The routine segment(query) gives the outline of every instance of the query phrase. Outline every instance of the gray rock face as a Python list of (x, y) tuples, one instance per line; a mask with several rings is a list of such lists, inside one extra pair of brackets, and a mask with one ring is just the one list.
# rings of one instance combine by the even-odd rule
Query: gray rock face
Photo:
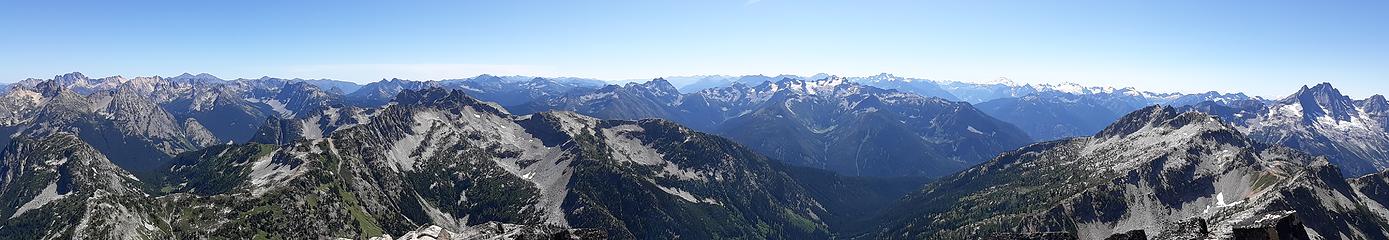
[(1304, 224), (1290, 211), (1283, 214), (1270, 214), (1258, 219), (1249, 219), (1244, 222), (1235, 225), (1231, 235), (1236, 239), (1311, 239)]
[(1347, 176), (1357, 176), (1389, 169), (1389, 122), (1384, 110), (1383, 96), (1356, 101), (1342, 94), (1327, 82), (1310, 87), (1305, 86), (1296, 93), (1278, 101), (1265, 104), (1244, 102), (1239, 104), (1214, 106), (1207, 105), (1194, 108), (1222, 117), (1257, 141), (1286, 146), (1319, 156), (1326, 156)]
[(9, 145), (0, 156), (0, 197), (0, 237), (20, 239), (122, 239), (171, 238), (161, 220), (155, 217), (160, 211), (159, 206), (145, 199), (141, 184), (134, 176), (111, 163), (97, 151), (74, 135), (62, 133), (38, 138), (21, 138)]
[(45, 84), (44, 82), (52, 81), (52, 85), (58, 86), (83, 95), (105, 90), (111, 90), (126, 83), (128, 79), (118, 76), (96, 79), (92, 79), (78, 72), (74, 72), (61, 75), (58, 75), (51, 79), (27, 79), (16, 83), (12, 86), (22, 88), (49, 88), (40, 86)]
[(222, 87), (227, 83), (220, 84), (175, 84), (155, 91), (150, 94), (152, 99), (156, 99), (160, 106), (177, 118), (196, 120), (213, 135), (217, 143), (236, 142), (245, 142), (250, 136), (250, 129), (256, 129), (264, 118), (271, 117), (274, 113), (249, 101), (233, 88)]
[(144, 98), (170, 114), (180, 123), (190, 118), (198, 121), (198, 125), (212, 135), (212, 141), (199, 137), (200, 142), (246, 142), (266, 117), (299, 118), (301, 114), (311, 114), (341, 104), (340, 95), (324, 91), (314, 85), (328, 80), (277, 79), (273, 78), (223, 80), (207, 74), (185, 74), (171, 78), (151, 77), (140, 77), (129, 79), (117, 76), (99, 79), (89, 79), (79, 73), (58, 76), (51, 80), (29, 79), (12, 85), (0, 102), (0, 112), (9, 112), (9, 114), (0, 114), (0, 122), (12, 127), (32, 116), (37, 106), (48, 100), (45, 96), (56, 96), (59, 91), (68, 91), (80, 96), (110, 92), (130, 94)]
[[(17, 133), (28, 138), (40, 138), (64, 132), (75, 134), (113, 160), (117, 165), (135, 172), (148, 172), (158, 167), (175, 154), (185, 151), (197, 149), (210, 143), (209, 133), (195, 121), (178, 120), (148, 99), (127, 89), (104, 90), (84, 96), (61, 87), (46, 87), (41, 103), (27, 119), (18, 120)], [(10, 94), (23, 94), (19, 91)], [(56, 81), (49, 81), (53, 86)]]
[(324, 139), (338, 129), (369, 122), (369, 118), (379, 109), (366, 109), (348, 106), (334, 106), (314, 113), (307, 113), (302, 117), (291, 119), (268, 118), (262, 123), (253, 136), (248, 142), (279, 145), (291, 143), (301, 140), (309, 140)]
[(908, 197), (880, 229), (878, 236), (896, 238), (965, 238), (996, 233), (1069, 232), (1081, 239), (1099, 239), (1136, 230), (1152, 233), (1176, 232), (1191, 233), (1193, 228), (1181, 223), (1195, 220), (1207, 223), (1208, 230), (1195, 235), (1226, 239), (1251, 222), (1258, 222), (1269, 216), (1293, 215), (1302, 220), (1309, 234), (1329, 238), (1381, 238), (1386, 226), (1382, 215), (1369, 213), (1384, 210), (1368, 196), (1357, 191), (1326, 161), (1290, 149), (1261, 144), (1214, 117), (1196, 112), (1182, 112), (1169, 107), (1149, 107), (1127, 115), (1095, 136), (1042, 143), (1022, 148), (955, 175), (930, 184), (921, 191)]
[(256, 132), (256, 133), (248, 142), (252, 143), (271, 144), (275, 145), (288, 144), (305, 138), (304, 126), (299, 120), (270, 118), (266, 120)]
[[(472, 99), (460, 91), (430, 90), (402, 92), (392, 105), (364, 116), (366, 120), (334, 130), (323, 137), (268, 144), (219, 145), (178, 155), (156, 184), (159, 194), (134, 199), (157, 206), (156, 228), (184, 236), (232, 237), (241, 236), (303, 236), (358, 237), (407, 232), (429, 223), (458, 236), (550, 236), (590, 238), (594, 233), (569, 228), (595, 228), (616, 239), (689, 238), (830, 238), (822, 216), (828, 212), (787, 174), (771, 161), (728, 141), (659, 120), (627, 121), (601, 120), (567, 112), (551, 112), (521, 116), (511, 115), (496, 105)], [(474, 223), (494, 221), (525, 225), (484, 224), (481, 228)]]

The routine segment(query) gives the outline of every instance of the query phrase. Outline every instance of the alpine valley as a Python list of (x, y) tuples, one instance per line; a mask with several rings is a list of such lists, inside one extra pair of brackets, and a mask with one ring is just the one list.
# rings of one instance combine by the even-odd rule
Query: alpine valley
[(1018, 84), (1006, 79), (980, 83), (910, 78), (886, 74), (858, 77), (815, 75), (682, 76), (630, 81), (609, 81), (584, 78), (480, 75), (475, 77), (424, 81), (389, 79), (364, 84), (326, 79), (223, 79), (206, 73), (159, 77), (89, 77), (75, 72), (44, 79), (23, 79), (0, 88), (0, 211), (1, 239), (1010, 239), (1389, 239), (1389, 102), (1379, 95), (1353, 100), (1328, 83), (1304, 86), (1280, 100), (1220, 92), (1168, 93), (1074, 84)]

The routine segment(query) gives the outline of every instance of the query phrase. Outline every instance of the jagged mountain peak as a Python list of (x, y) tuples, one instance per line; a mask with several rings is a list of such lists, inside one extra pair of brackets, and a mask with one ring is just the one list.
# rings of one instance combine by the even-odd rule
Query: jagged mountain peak
[(1197, 109), (1221, 116), (1256, 141), (1286, 146), (1312, 154), (1327, 156), (1347, 177), (1381, 171), (1388, 165), (1389, 153), (1384, 146), (1389, 143), (1389, 118), (1385, 114), (1389, 107), (1382, 96), (1355, 101), (1344, 95), (1328, 82), (1302, 87), (1295, 93), (1273, 102), (1263, 103), (1259, 98), (1218, 104), (1208, 104)]
[(1285, 99), (1285, 101), (1298, 99), (1305, 96), (1316, 97), (1327, 97), (1342, 96), (1338, 90), (1328, 82), (1323, 82), (1310, 87), (1303, 85), (1300, 90)]
[(624, 85), (627, 87), (639, 86), (645, 88), (671, 89), (676, 89), (670, 82), (663, 78), (656, 78), (654, 79), (640, 83), (634, 82), (630, 82)]
[(287, 81), (281, 86), (276, 94), (276, 99), (296, 100), (294, 99), (302, 100), (306, 100), (314, 98), (325, 98), (329, 93), (312, 84), (301, 81)]
[[(892, 216), (879, 236), (927, 239), (969, 239), (1023, 233), (1047, 233), (1060, 239), (1117, 239), (1111, 236), (1134, 232), (1158, 239), (1219, 239), (1240, 238), (1242, 230), (1265, 231), (1261, 225), (1244, 224), (1292, 215), (1303, 220), (1290, 228), (1327, 236), (1357, 236), (1368, 239), (1383, 239), (1382, 221), (1373, 214), (1361, 214), (1380, 205), (1364, 203), (1357, 190), (1352, 190), (1325, 160), (1285, 148), (1261, 144), (1209, 115), (1179, 110), (1168, 106), (1149, 106), (1129, 114), (1096, 136), (1040, 143), (1006, 153), (966, 171), (930, 183), (922, 190), (905, 198), (903, 207), (889, 211)], [(1190, 233), (1192, 237), (1169, 237), (1171, 231)], [(1198, 221), (1199, 229), (1179, 223), (1191, 220)]]
[(623, 87), (630, 89), (638, 89), (649, 92), (653, 94), (661, 96), (678, 95), (679, 93), (675, 86), (663, 78), (658, 78), (642, 83), (628, 83)]
[[(143, 213), (155, 211), (152, 204), (136, 200), (144, 194), (140, 187), (141, 183), (131, 174), (114, 165), (79, 137), (70, 133), (59, 133), (48, 136), (35, 138), (19, 138), (0, 152), (0, 173), (7, 177), (0, 183), (0, 204), (7, 207), (0, 210), (0, 223), (10, 227), (0, 229), (0, 235), (15, 239), (68, 238), (132, 239), (155, 238), (169, 238), (160, 234), (161, 229), (153, 226), (140, 224), (154, 221), (151, 216)], [(23, 224), (24, 228), (16, 228), (16, 223)], [(33, 227), (49, 231), (33, 231)]]
[(1383, 95), (1376, 94), (1370, 97), (1363, 101), (1360, 105), (1361, 109), (1367, 112), (1389, 112), (1389, 103)]
[(85, 81), (90, 79), (88, 77), (79, 72), (73, 72), (60, 75), (55, 75), (54, 79), (66, 84), (70, 84), (79, 81)]
[(1374, 94), (1366, 100), (1370, 100), (1372, 102), (1386, 102), (1386, 98), (1382, 95), (1378, 94)]
[[(97, 79), (97, 82), (105, 82), (120, 83), (124, 83), (130, 80), (120, 75), (115, 75), (117, 76), (113, 76), (105, 77)], [(138, 77), (136, 79), (146, 78), (144, 77)]]
[(396, 78), (392, 78), (388, 79), (383, 79), (378, 82), (387, 83), (397, 83), (411, 81), (409, 80), (402, 79)]
[(186, 72), (177, 76), (168, 78), (172, 80), (187, 81), (222, 81), (222, 79), (208, 73), (191, 74), (191, 73)]
[(63, 92), (68, 91), (66, 86), (55, 79), (53, 80), (48, 80), (42, 81), (35, 85), (35, 91), (39, 93), (46, 98), (57, 96)]
[(450, 90), (437, 87), (431, 87), (418, 90), (404, 90), (397, 94), (394, 101), (397, 105), (408, 106), (454, 107), (471, 106), (483, 111), (499, 114), (509, 114), (506, 110), (493, 103), (481, 101), (469, 96), (463, 90)]
[(315, 90), (320, 90), (318, 87), (306, 82), (300, 81), (288, 81), (283, 84), (282, 91), (288, 90), (293, 91)]
[(773, 91), (780, 90), (788, 90), (797, 93), (810, 95), (831, 94), (841, 87), (849, 87), (854, 88), (863, 86), (856, 83), (851, 82), (846, 78), (832, 75), (826, 78), (817, 80), (810, 80), (786, 78), (780, 80), (774, 83)]
[(1354, 102), (1347, 96), (1341, 94), (1339, 90), (1335, 88), (1329, 83), (1324, 82), (1311, 87), (1304, 85), (1299, 91), (1279, 102), (1290, 105), (1295, 104), (1300, 106), (1304, 121), (1316, 121), (1317, 117), (1328, 116), (1337, 121), (1349, 121), (1355, 113)]
[(1184, 111), (1165, 105), (1154, 105), (1129, 113), (1101, 131), (1095, 136), (1103, 138), (1127, 136), (1150, 129), (1161, 130), (1181, 129), (1194, 126), (1208, 130), (1227, 130), (1234, 131), (1234, 128), (1222, 122), (1216, 117), (1201, 112), (1191, 111)]

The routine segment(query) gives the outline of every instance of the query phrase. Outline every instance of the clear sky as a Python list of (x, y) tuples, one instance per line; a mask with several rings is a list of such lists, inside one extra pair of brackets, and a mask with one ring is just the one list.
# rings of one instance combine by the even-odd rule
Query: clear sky
[(30, 77), (43, 78), (78, 70), (90, 76), (141, 76), (207, 72), (225, 78), (268, 76), (336, 79), (364, 82), (393, 77), (421, 80), (467, 77), (483, 73), (628, 79), (701, 74), (812, 74), (867, 75), (881, 72), (943, 80), (982, 81), (1003, 77), (1027, 83), (1066, 82), (1105, 86), (1131, 86), (1153, 91), (1241, 91), (1257, 95), (1281, 97), (1303, 85), (1329, 81), (1354, 98), (1389, 92), (1389, 1), (1062, 1), (801, 1), (797, 0), (479, 1), (36, 1), (0, 0), (0, 81), (11, 82)]

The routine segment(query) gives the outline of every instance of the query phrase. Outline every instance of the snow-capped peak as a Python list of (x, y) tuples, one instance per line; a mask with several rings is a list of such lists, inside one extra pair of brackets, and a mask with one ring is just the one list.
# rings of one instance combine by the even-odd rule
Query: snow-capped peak
[(804, 94), (813, 95), (833, 93), (838, 86), (846, 84), (850, 82), (847, 78), (832, 75), (826, 78), (817, 80), (784, 79), (774, 84), (773, 90), (780, 88)]
[(858, 78), (862, 81), (873, 83), (892, 82), (911, 82), (916, 79), (896, 76), (888, 73), (881, 73), (876, 75), (860, 78)]
[(1347, 96), (1343, 95), (1328, 83), (1322, 83), (1311, 87), (1303, 86), (1298, 92), (1280, 101), (1285, 104), (1299, 104), (1305, 119), (1310, 119), (1322, 116), (1329, 116), (1338, 121), (1345, 121), (1350, 119), (1357, 111), (1354, 106), (1354, 102)]
[(985, 80), (984, 84), (995, 85), (1002, 85), (1012, 87), (1018, 87), (1019, 85), (1015, 82), (1009, 78), (1005, 77), (1000, 77), (992, 80), (986, 81)]

